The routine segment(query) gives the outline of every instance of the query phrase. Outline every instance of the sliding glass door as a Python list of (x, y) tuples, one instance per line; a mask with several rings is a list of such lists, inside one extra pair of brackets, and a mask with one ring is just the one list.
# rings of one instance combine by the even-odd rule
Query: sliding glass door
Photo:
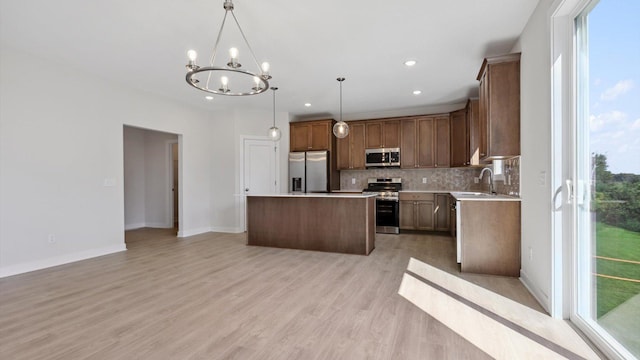
[(572, 317), (578, 324), (609, 347), (608, 355), (619, 357), (640, 357), (640, 21), (640, 1), (601, 0), (591, 2), (575, 19), (575, 119), (573, 139), (573, 171), (571, 204), (573, 211), (573, 251), (574, 255), (573, 278), (574, 287)]

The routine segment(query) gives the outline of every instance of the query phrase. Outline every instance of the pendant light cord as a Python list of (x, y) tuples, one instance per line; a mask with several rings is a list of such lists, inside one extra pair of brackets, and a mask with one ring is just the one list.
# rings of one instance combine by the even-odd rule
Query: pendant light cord
[(278, 87), (271, 87), (271, 89), (273, 92), (273, 127), (275, 127), (276, 111), (276, 97), (275, 93), (277, 89), (278, 91)]

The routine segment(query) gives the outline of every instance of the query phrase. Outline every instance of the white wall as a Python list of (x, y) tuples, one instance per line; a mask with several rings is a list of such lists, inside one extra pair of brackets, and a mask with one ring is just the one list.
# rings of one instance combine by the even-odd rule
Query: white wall
[[(218, 120), (211, 136), (217, 140), (213, 143), (211, 169), (212, 174), (211, 189), (211, 196), (212, 211), (211, 226), (213, 231), (234, 232), (242, 231), (243, 226), (242, 222), (244, 209), (244, 192), (241, 187), (240, 166), (241, 136), (266, 137), (268, 128), (273, 124), (273, 111), (262, 111), (237, 109), (224, 112), (216, 112), (215, 117)], [(276, 112), (276, 126), (282, 130), (282, 136), (279, 142), (280, 150), (280, 186), (281, 192), (287, 192), (289, 137), (289, 114), (285, 112)]]
[(521, 279), (548, 312), (550, 308), (552, 259), (551, 201), (552, 195), (549, 178), (551, 171), (551, 54), (549, 10), (551, 5), (551, 0), (541, 0), (528, 22), (514, 50), (522, 52), (521, 63), (521, 191), (522, 203), (522, 260)]
[[(123, 128), (125, 124), (182, 135), (181, 148), (181, 235), (188, 235), (211, 230), (210, 192), (211, 114), (148, 94), (130, 89), (89, 74), (82, 74), (77, 69), (54, 63), (2, 44), (0, 51), (0, 277), (103, 254), (124, 250)], [(55, 243), (48, 243), (49, 234), (55, 235)]]

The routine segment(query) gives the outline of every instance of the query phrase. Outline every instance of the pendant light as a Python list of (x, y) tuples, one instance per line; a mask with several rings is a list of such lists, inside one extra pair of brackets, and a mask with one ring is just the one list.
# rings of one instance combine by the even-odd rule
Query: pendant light
[(281, 137), (281, 130), (275, 125), (276, 117), (276, 98), (275, 93), (278, 88), (276, 87), (272, 87), (270, 88), (273, 92), (273, 126), (268, 129), (268, 136), (273, 142), (278, 141)]
[(347, 123), (342, 120), (342, 83), (345, 79), (344, 77), (340, 77), (336, 79), (339, 83), (340, 85), (340, 119), (333, 127), (333, 131), (334, 135), (338, 138), (345, 138), (349, 133), (349, 127)]

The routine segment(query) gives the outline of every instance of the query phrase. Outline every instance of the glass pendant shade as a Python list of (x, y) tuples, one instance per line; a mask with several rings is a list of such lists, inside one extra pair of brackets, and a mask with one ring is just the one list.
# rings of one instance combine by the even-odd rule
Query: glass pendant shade
[(333, 127), (333, 134), (338, 138), (344, 138), (348, 136), (349, 132), (349, 127), (347, 123), (342, 120), (342, 83), (345, 79), (344, 77), (340, 77), (336, 79), (340, 85), (340, 119)]
[(281, 130), (275, 126), (273, 126), (269, 128), (268, 133), (268, 137), (273, 141), (278, 141), (281, 137)]
[(333, 134), (338, 138), (345, 138), (349, 133), (349, 128), (347, 123), (343, 121), (338, 121), (333, 127)]
[(278, 141), (281, 137), (281, 131), (275, 124), (276, 115), (275, 111), (276, 107), (276, 102), (275, 93), (278, 88), (276, 87), (271, 87), (271, 89), (273, 93), (273, 126), (268, 129), (268, 136), (273, 142)]

